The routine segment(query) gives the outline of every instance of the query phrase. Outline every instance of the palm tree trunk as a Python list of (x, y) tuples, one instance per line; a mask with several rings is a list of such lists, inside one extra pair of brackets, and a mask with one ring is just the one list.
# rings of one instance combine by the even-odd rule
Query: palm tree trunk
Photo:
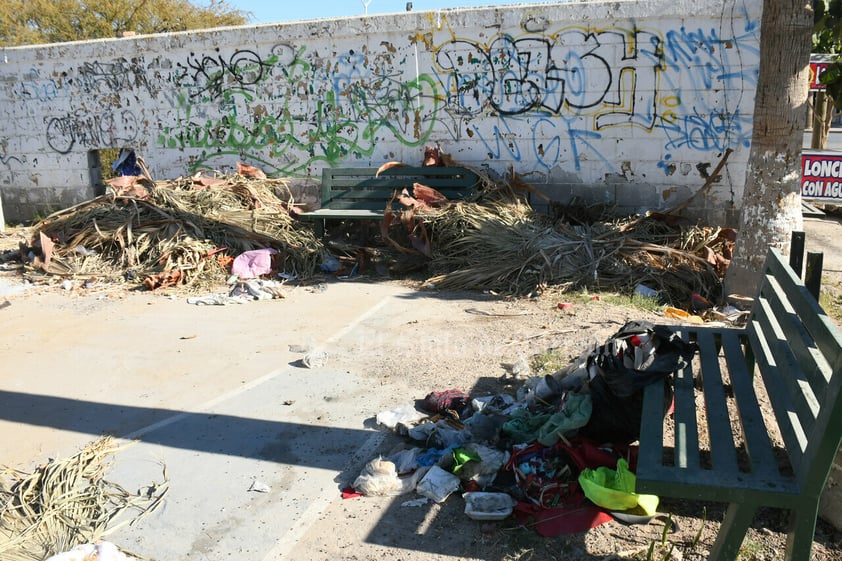
[(754, 296), (759, 284), (761, 269), (769, 246), (776, 246), (788, 254), (791, 232), (802, 228), (800, 188), (800, 160), (807, 107), (809, 67), (813, 13), (810, 2), (802, 0), (765, 0), (761, 25), (761, 58), (754, 113), (753, 130), (742, 203), (739, 231), (734, 256), (724, 280), (725, 295), (733, 293)]

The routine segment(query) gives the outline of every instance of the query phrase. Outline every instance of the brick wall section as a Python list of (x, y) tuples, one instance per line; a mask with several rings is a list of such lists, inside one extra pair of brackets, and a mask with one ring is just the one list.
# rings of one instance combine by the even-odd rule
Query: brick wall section
[(317, 179), (323, 166), (377, 166), (391, 160), (420, 164), (424, 145), (438, 144), (461, 164), (478, 167), (495, 176), (513, 170), (562, 203), (573, 194), (585, 201), (608, 202), (630, 212), (672, 207), (704, 184), (703, 172), (713, 170), (726, 148), (734, 149), (721, 182), (690, 211), (721, 223), (734, 218), (743, 190), (758, 67), (761, 0), (614, 0), (595, 2), (417, 12), (82, 42), (3, 50), (0, 71), (0, 190), (8, 220), (28, 219), (89, 198), (93, 193), (88, 152), (129, 146), (143, 156), (155, 178), (168, 179), (207, 168), (230, 172), (239, 160), (262, 168), (271, 176)]

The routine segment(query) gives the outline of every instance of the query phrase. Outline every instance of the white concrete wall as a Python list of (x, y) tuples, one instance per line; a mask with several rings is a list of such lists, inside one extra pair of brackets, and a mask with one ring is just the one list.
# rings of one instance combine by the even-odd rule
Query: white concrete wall
[(88, 151), (130, 146), (144, 157), (154, 177), (167, 180), (203, 168), (231, 170), (238, 160), (260, 167), (273, 176), (318, 178), (322, 166), (377, 166), (391, 159), (420, 164), (424, 146), (438, 143), (459, 162), (501, 175), (513, 167), (521, 176), (562, 202), (576, 196), (591, 202), (617, 203), (625, 211), (672, 207), (700, 187), (727, 147), (734, 149), (721, 182), (696, 210), (715, 220), (732, 219), (740, 201), (751, 134), (754, 97), (758, 71), (761, 0), (616, 0), (425, 12), (234, 28), (3, 50), (0, 62), (0, 189), (8, 219), (27, 219), (93, 196)]

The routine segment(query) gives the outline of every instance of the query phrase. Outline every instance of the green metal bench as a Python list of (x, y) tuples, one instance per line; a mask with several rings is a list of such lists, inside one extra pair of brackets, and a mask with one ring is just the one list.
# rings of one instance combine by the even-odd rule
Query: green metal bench
[[(764, 276), (746, 328), (678, 328), (682, 335), (699, 343), (698, 380), (694, 384), (693, 365), (674, 374), (674, 440), (664, 442), (663, 389), (656, 383), (645, 388), (637, 478), (637, 492), (694, 500), (724, 502), (729, 504), (709, 560), (734, 561), (758, 507), (788, 508), (791, 517), (786, 549), (786, 560), (810, 560), (819, 500), (842, 438), (842, 335), (785, 261), (779, 250), (770, 249), (764, 268)], [(756, 387), (765, 387), (783, 442), (786, 458), (776, 453), (758, 403)], [(736, 403), (738, 433), (733, 430), (726, 403), (729, 398)], [(696, 390), (703, 393), (704, 411), (699, 413), (702, 423), (697, 423)], [(710, 451), (700, 451), (699, 441), (707, 434)], [(744, 444), (737, 446), (734, 434), (740, 435)]]
[(377, 170), (372, 168), (325, 168), (322, 173), (321, 194), (321, 208), (299, 215), (303, 219), (317, 221), (317, 229), (328, 219), (340, 220), (351, 219), (379, 219), (383, 217), (386, 208), (396, 193), (400, 193), (405, 188), (411, 192), (413, 184), (417, 182), (435, 189), (451, 200), (464, 199), (477, 191), (480, 181), (479, 175), (468, 169), (456, 167), (416, 167), (400, 166), (390, 168), (376, 175)]

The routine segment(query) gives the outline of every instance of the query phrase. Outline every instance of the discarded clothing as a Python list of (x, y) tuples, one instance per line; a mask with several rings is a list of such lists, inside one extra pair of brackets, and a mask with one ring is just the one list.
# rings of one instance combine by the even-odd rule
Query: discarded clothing
[(259, 277), (268, 274), (272, 273), (272, 256), (279, 252), (273, 248), (263, 248), (244, 252), (236, 257), (232, 265), (232, 273), (244, 279)]
[(514, 443), (522, 443), (529, 442), (537, 438), (540, 429), (550, 418), (553, 414), (544, 412), (538, 413), (534, 413), (525, 408), (520, 408), (515, 410), (511, 413), (508, 421), (503, 424), (502, 430), (503, 434), (507, 435)]
[(427, 395), (423, 402), (424, 409), (433, 413), (442, 413), (446, 411), (454, 411), (461, 417), (472, 400), (467, 393), (457, 389), (452, 389), (440, 392), (432, 392)]
[(568, 393), (560, 411), (552, 415), (538, 430), (537, 438), (540, 443), (546, 446), (550, 446), (556, 443), (561, 436), (570, 437), (580, 428), (587, 424), (591, 416), (592, 404), (590, 395), (586, 393)]

